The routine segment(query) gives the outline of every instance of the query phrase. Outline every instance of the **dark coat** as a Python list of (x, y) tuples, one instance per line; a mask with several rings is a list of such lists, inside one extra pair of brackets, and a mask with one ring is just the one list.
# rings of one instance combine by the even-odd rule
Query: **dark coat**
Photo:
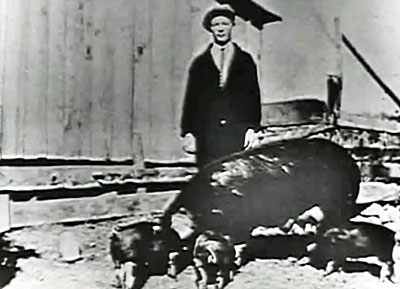
[(211, 51), (212, 44), (201, 54), (195, 58), (190, 66), (181, 122), (181, 136), (191, 132), (196, 138), (197, 146), (197, 162), (200, 167), (212, 160), (239, 150), (243, 149), (244, 136), (247, 129), (259, 127), (261, 118), (260, 92), (256, 66), (250, 54), (242, 50), (238, 45), (234, 44), (234, 54), (224, 88), (219, 88), (219, 71), (212, 58)]

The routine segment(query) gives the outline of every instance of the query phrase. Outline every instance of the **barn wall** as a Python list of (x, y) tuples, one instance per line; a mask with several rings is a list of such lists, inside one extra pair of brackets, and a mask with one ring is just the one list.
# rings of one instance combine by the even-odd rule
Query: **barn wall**
[[(179, 136), (179, 121), (188, 66), (191, 58), (205, 47), (211, 36), (200, 26), (204, 12), (215, 0), (144, 0), (140, 1), (122, 0), (35, 0), (0, 0), (0, 90), (1, 158), (26, 157), (72, 157), (110, 159), (133, 158), (142, 141), (145, 157), (151, 159), (175, 159), (187, 157), (182, 151)], [(368, 27), (374, 27), (370, 15), (394, 15), (388, 7), (377, 9), (377, 0), (369, 0), (372, 4), (356, 17), (356, 28), (352, 28), (353, 11), (361, 11), (361, 3), (321, 0), (276, 1), (272, 0), (256, 0), (261, 6), (283, 17), (283, 22), (266, 25), (261, 32), (239, 18), (234, 32), (236, 41), (251, 53), (258, 64), (263, 103), (286, 100), (300, 97), (326, 98), (326, 73), (334, 71), (336, 65), (333, 41), (334, 29), (333, 20), (335, 16), (342, 16), (342, 30), (357, 44), (363, 47), (362, 40), (374, 45), (367, 54), (375, 57), (375, 47), (371, 36), (362, 36), (358, 32), (368, 17)], [(367, 89), (372, 83), (352, 57), (344, 52), (344, 66), (345, 82), (344, 109), (351, 111), (360, 106), (371, 108), (362, 101), (361, 94), (379, 95), (377, 89)], [(395, 72), (387, 71), (392, 84), (396, 82)], [(387, 45), (390, 33), (386, 31), (383, 35)], [(367, 83), (362, 89), (354, 79)], [(393, 61), (392, 56), (385, 56), (385, 63)]]
[(101, 0), (38, 0), (34, 1), (18, 0), (0, 0), (2, 25), (0, 30), (1, 72), (2, 134), (1, 145), (3, 158), (22, 157), (66, 157), (105, 158), (124, 158), (132, 156), (133, 128), (133, 58), (134, 6), (132, 1), (122, 0), (115, 1)]
[[(175, 159), (184, 157), (179, 140), (179, 122), (188, 65), (192, 55), (203, 49), (210, 36), (200, 27), (204, 11), (214, 0), (148, 0), (140, 1), (120, 0), (113, 1), (105, 0), (0, 0), (0, 60), (1, 147), (1, 158), (27, 158), (31, 157), (117, 159), (131, 158), (138, 151), (137, 147), (142, 141), (145, 157), (155, 159)], [(260, 32), (239, 19), (235, 36), (243, 47), (251, 47), (252, 52), (259, 55)]]

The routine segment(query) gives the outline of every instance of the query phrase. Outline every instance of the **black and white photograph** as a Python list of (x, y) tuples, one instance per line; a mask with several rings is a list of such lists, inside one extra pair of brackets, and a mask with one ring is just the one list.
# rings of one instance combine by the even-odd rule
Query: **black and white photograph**
[(400, 286), (400, 56), (400, 0), (0, 0), (0, 289), (377, 289), (392, 289)]

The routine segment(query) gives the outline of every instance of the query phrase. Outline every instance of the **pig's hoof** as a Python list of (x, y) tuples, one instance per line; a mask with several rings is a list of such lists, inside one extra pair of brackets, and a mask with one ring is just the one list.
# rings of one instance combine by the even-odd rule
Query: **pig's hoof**
[(229, 281), (233, 281), (234, 275), (234, 271), (232, 270), (230, 270), (229, 275)]
[(391, 283), (395, 284), (399, 284), (400, 282), (400, 278), (396, 276), (391, 276), (390, 279)]
[(393, 272), (392, 265), (388, 262), (381, 264), (380, 276), (379, 277), (380, 282), (385, 283), (383, 282), (390, 281), (391, 281), (391, 276), (392, 278)]
[(167, 275), (172, 278), (175, 279), (177, 278), (177, 269), (176, 265), (170, 265), (168, 268)]
[(217, 288), (218, 289), (223, 289), (225, 286), (227, 282), (226, 281), (224, 277), (222, 276), (220, 276), (216, 278)]
[(304, 257), (297, 261), (297, 265), (302, 266), (303, 266), (307, 265), (311, 263), (311, 258), (307, 256), (304, 256)]
[(202, 280), (201, 281), (197, 281), (196, 284), (198, 289), (207, 289), (207, 283)]
[[(325, 277), (327, 277), (335, 272), (335, 271), (327, 271), (325, 270), (322, 276)], [(338, 273), (339, 271), (340, 270), (337, 271)]]
[(117, 277), (111, 282), (110, 286), (114, 288), (122, 288), (122, 284), (120, 279), (121, 278)]

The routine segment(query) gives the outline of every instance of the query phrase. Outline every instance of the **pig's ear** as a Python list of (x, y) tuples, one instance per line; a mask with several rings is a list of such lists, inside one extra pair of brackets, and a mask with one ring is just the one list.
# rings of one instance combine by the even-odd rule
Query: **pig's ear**
[(228, 235), (223, 235), (223, 238), (230, 243), (231, 243), (231, 237)]
[(350, 237), (349, 236), (346, 232), (342, 232), (342, 233), (337, 235), (336, 238), (340, 241), (350, 240), (349, 239)]
[(329, 230), (324, 234), (324, 237), (329, 239), (332, 243), (333, 242), (340, 240), (344, 240), (346, 236), (345, 231), (339, 228), (334, 228)]

